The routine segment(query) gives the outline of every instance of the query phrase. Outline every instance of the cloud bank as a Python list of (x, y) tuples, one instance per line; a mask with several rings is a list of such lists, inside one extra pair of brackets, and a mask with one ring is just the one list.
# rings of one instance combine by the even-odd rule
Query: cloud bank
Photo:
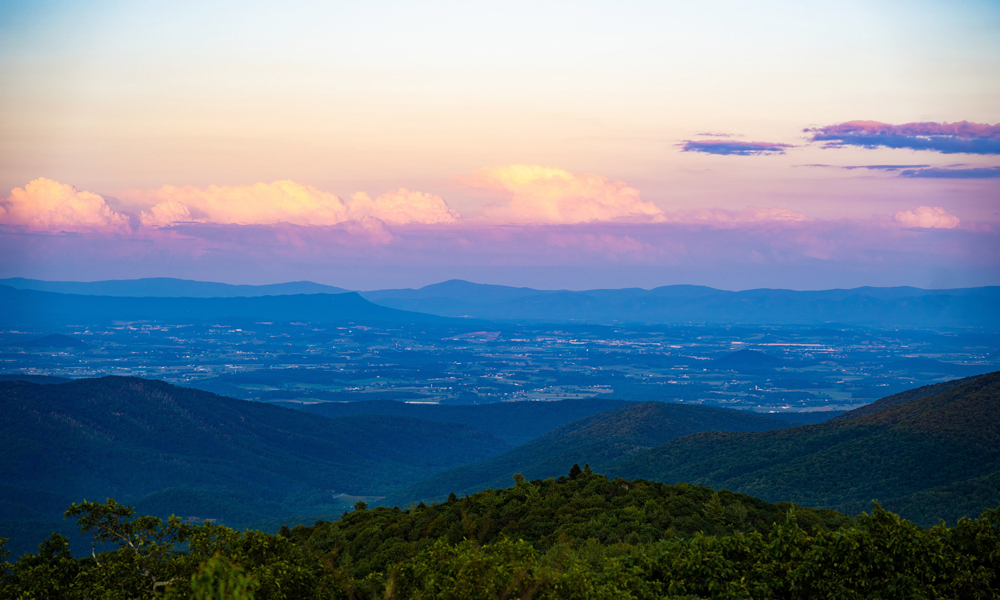
[[(50, 180), (35, 180), (0, 202), (0, 270), (11, 276), (89, 279), (159, 275), (221, 279), (261, 277), (263, 273), (281, 273), (283, 278), (316, 278), (321, 271), (332, 282), (353, 268), (357, 282), (371, 281), (371, 287), (392, 285), (391, 277), (414, 277), (420, 271), (437, 280), (494, 268), (523, 274), (537, 268), (555, 277), (574, 270), (582, 287), (595, 287), (590, 275), (599, 271), (625, 286), (629, 276), (656, 283), (653, 271), (681, 273), (690, 281), (716, 273), (716, 281), (777, 282), (796, 286), (794, 277), (806, 277), (827, 288), (823, 273), (843, 273), (847, 283), (856, 273), (867, 272), (873, 280), (916, 285), (939, 273), (976, 272), (974, 281), (993, 283), (1000, 268), (1000, 235), (990, 224), (963, 221), (940, 206), (918, 206), (864, 219), (816, 220), (790, 208), (750, 206), (742, 210), (695, 208), (666, 212), (641, 198), (637, 189), (605, 177), (531, 165), (518, 165), (480, 170), (467, 180), (503, 200), (483, 216), (461, 219), (439, 196), (401, 188), (374, 198), (359, 192), (344, 199), (295, 182), (199, 188), (169, 186), (135, 194), (133, 204), (146, 207), (136, 220), (109, 205), (101, 196)], [(21, 232), (73, 232), (69, 235), (25, 235)]]
[(458, 216), (440, 196), (401, 188), (372, 199), (364, 192), (355, 193), (348, 201), (310, 186), (287, 180), (238, 186), (211, 186), (205, 188), (165, 186), (151, 192), (134, 192), (128, 195), (134, 200), (154, 205), (140, 215), (141, 223), (148, 227), (163, 227), (180, 223), (196, 222), (241, 225), (266, 225), (284, 223), (305, 226), (327, 226), (370, 218), (394, 224), (436, 224), (457, 222)]
[(908, 210), (895, 213), (894, 220), (901, 225), (905, 227), (935, 229), (952, 229), (956, 227), (961, 223), (959, 218), (940, 207), (919, 206)]
[(751, 206), (739, 211), (711, 208), (706, 208), (683, 211), (670, 215), (669, 220), (676, 223), (697, 224), (721, 227), (772, 222), (803, 222), (808, 220), (807, 216), (800, 212), (785, 208), (772, 207), (762, 208)]
[(748, 142), (725, 140), (686, 140), (681, 144), (682, 152), (696, 152), (719, 155), (732, 155), (743, 156), (777, 154), (784, 154), (786, 148), (795, 147), (787, 144), (764, 142)]
[(562, 169), (537, 165), (511, 165), (483, 169), (461, 180), (474, 187), (494, 191), (506, 197), (509, 204), (489, 209), (484, 217), (489, 221), (499, 223), (567, 224), (604, 221), (615, 222), (661, 222), (666, 219), (662, 211), (652, 203), (641, 199), (639, 191), (620, 181), (612, 181), (601, 175), (589, 173), (574, 174)]
[(13, 226), (29, 231), (64, 232), (120, 232), (129, 230), (129, 220), (127, 216), (111, 209), (102, 197), (91, 192), (78, 190), (74, 187), (44, 178), (37, 178), (21, 188), (14, 188), (9, 197), (0, 201), (0, 224)]
[(872, 149), (881, 148), (907, 149), (933, 151), (945, 154), (963, 153), (988, 155), (1000, 154), (1000, 124), (993, 125), (973, 123), (966, 121), (952, 123), (920, 122), (895, 125), (874, 121), (859, 120), (803, 130), (811, 135), (812, 141), (826, 142), (825, 148), (854, 146)]
[(900, 177), (913, 178), (957, 179), (985, 179), (1000, 178), (1000, 167), (949, 168), (947, 167), (930, 167), (932, 168), (910, 169), (904, 170), (900, 173)]

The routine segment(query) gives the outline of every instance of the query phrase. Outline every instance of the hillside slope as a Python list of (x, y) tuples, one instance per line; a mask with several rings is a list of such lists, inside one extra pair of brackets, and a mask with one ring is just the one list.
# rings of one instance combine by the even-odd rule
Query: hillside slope
[(5, 446), (0, 466), (0, 520), (58, 517), (71, 500), (115, 498), (123, 502), (136, 502), (157, 493), (157, 505), (169, 514), (172, 500), (191, 514), (235, 521), (290, 514), (313, 507), (335, 507), (334, 494), (381, 495), (452, 466), (494, 455), (510, 447), (494, 435), (456, 424), (425, 421), (406, 417), (361, 415), (330, 419), (274, 406), (222, 397), (209, 393), (136, 378), (106, 377), (45, 385), (17, 381), (0, 383), (0, 434)]
[(853, 513), (868, 508), (874, 498), (886, 507), (925, 525), (977, 514), (985, 507), (1000, 504), (1000, 426), (1000, 372), (966, 379), (960, 385), (936, 387), (936, 393), (921, 396), (919, 390), (909, 393), (910, 401), (895, 403), (869, 414), (785, 430), (754, 433), (698, 433), (625, 458), (605, 469), (609, 474), (668, 482), (698, 482), (772, 500), (780, 498), (811, 506), (824, 506)]
[(466, 494), (489, 488), (505, 487), (514, 473), (520, 473), (529, 479), (544, 479), (565, 473), (568, 465), (589, 463), (595, 471), (623, 457), (651, 448), (669, 440), (695, 432), (708, 430), (759, 431), (787, 427), (791, 424), (750, 413), (725, 409), (660, 402), (642, 402), (628, 405), (569, 423), (512, 450), (482, 461), (450, 469), (389, 496), (383, 502), (387, 505), (405, 505), (412, 501), (441, 499), (451, 492)]
[(626, 405), (628, 401), (593, 398), (552, 402), (506, 402), (467, 406), (412, 404), (389, 400), (376, 400), (360, 402), (330, 402), (293, 407), (304, 411), (328, 417), (337, 417), (362, 414), (369, 415), (390, 415), (405, 416), (427, 420), (457, 423), (495, 434), (515, 447), (569, 422)]

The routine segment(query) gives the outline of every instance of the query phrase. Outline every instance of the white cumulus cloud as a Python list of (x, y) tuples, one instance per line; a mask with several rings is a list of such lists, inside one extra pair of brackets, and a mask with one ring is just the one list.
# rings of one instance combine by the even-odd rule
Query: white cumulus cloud
[(896, 222), (905, 227), (922, 228), (940, 228), (949, 229), (957, 227), (960, 223), (959, 218), (940, 207), (919, 206), (908, 210), (895, 213), (894, 218)]

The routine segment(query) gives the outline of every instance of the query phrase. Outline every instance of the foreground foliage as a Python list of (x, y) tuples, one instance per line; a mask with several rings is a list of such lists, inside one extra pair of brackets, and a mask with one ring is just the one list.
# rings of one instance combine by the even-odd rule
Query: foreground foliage
[(0, 565), (0, 599), (172, 598), (261, 600), (327, 598), (363, 599), (568, 598), (708, 598), (731, 599), (1000, 598), (1000, 509), (988, 510), (976, 519), (962, 519), (953, 527), (921, 528), (878, 506), (856, 518), (788, 505), (773, 505), (749, 497), (706, 488), (609, 479), (574, 468), (573, 477), (531, 482), (518, 478), (516, 486), (428, 507), (368, 510), (362, 503), (341, 521), (269, 534), (141, 516), (114, 501), (73, 505), (66, 514), (99, 543), (112, 544), (118, 549), (74, 559), (63, 537), (55, 534), (39, 546), (39, 551)]

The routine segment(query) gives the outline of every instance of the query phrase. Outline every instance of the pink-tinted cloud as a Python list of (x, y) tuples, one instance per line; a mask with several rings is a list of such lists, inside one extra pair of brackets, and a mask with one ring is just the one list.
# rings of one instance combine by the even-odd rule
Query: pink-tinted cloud
[(349, 209), (350, 214), (355, 217), (373, 217), (391, 224), (407, 224), (411, 223), (432, 224), (454, 223), (459, 220), (459, 216), (440, 196), (401, 188), (398, 190), (385, 193), (373, 200), (364, 191), (352, 194)]
[(947, 167), (934, 167), (904, 170), (900, 172), (900, 177), (911, 178), (952, 179), (993, 179), (1000, 178), (1000, 166), (988, 167), (955, 168)]
[(699, 224), (721, 227), (770, 222), (800, 222), (809, 220), (803, 213), (786, 208), (771, 207), (767, 208), (760, 208), (751, 206), (739, 211), (711, 208), (696, 209), (688, 211), (682, 211), (669, 215), (669, 221), (678, 223)]
[(908, 210), (895, 213), (894, 218), (896, 222), (905, 227), (921, 228), (952, 229), (956, 227), (961, 223), (959, 218), (940, 207), (919, 206)]
[(212, 185), (206, 188), (165, 186), (156, 190), (127, 194), (135, 200), (145, 201), (154, 205), (152, 209), (143, 215), (143, 223), (149, 225), (169, 225), (171, 217), (183, 217), (178, 221), (190, 221), (245, 225), (287, 223), (299, 225), (330, 225), (348, 220), (348, 207), (338, 196), (289, 180), (270, 183), (259, 183), (251, 185), (229, 186)]
[(583, 223), (564, 225), (494, 225), (479, 221), (443, 226), (427, 225), (388, 226), (374, 219), (370, 230), (357, 220), (332, 226), (185, 224), (130, 237), (87, 234), (68, 236), (25, 236), (0, 232), (0, 273), (49, 279), (99, 279), (147, 276), (169, 276), (221, 280), (266, 281), (310, 279), (357, 289), (419, 285), (456, 277), (481, 281), (549, 288), (566, 286), (585, 289), (639, 285), (646, 287), (675, 283), (696, 283), (725, 287), (762, 287), (825, 288), (864, 285), (914, 285), (946, 288), (951, 281), (965, 285), (996, 285), (1000, 280), (1000, 234), (991, 229), (971, 230), (967, 224), (952, 229), (905, 227), (890, 215), (868, 220), (759, 221), (721, 227), (711, 223)]
[(459, 216), (438, 196), (402, 188), (382, 195), (373, 200), (364, 192), (355, 193), (348, 201), (310, 186), (287, 180), (236, 186), (210, 186), (206, 188), (164, 186), (158, 190), (128, 193), (131, 200), (154, 205), (141, 215), (142, 224), (151, 227), (160, 227), (185, 222), (195, 222), (242, 225), (266, 225), (285, 223), (303, 226), (325, 226), (371, 218), (394, 224), (422, 223), (426, 224), (453, 223)]
[(681, 144), (682, 152), (696, 152), (719, 155), (729, 155), (744, 156), (774, 154), (784, 154), (786, 148), (795, 147), (788, 144), (765, 142), (749, 142), (726, 140), (687, 140)]
[(620, 181), (612, 181), (599, 174), (574, 174), (562, 169), (535, 165), (510, 165), (480, 170), (470, 177), (463, 178), (464, 182), (478, 188), (497, 191), (507, 197), (510, 204), (487, 211), (486, 219), (490, 221), (504, 223), (565, 224), (606, 221), (617, 222), (657, 222), (665, 220), (662, 211), (652, 203), (641, 199), (639, 191)]
[(990, 155), (1000, 153), (1000, 125), (981, 124), (964, 121), (952, 123), (918, 122), (896, 125), (873, 121), (862, 120), (803, 130), (812, 134), (812, 140), (828, 142), (825, 147), (857, 146), (867, 148), (899, 148), (934, 151), (946, 154), (962, 153)]
[(37, 178), (21, 188), (14, 188), (7, 198), (0, 200), (0, 224), (14, 226), (28, 231), (51, 232), (123, 232), (129, 230), (129, 220), (127, 216), (112, 210), (101, 196), (87, 191), (80, 191), (71, 186), (44, 178)]
[(659, 250), (651, 244), (640, 241), (629, 235), (615, 235), (608, 233), (574, 232), (561, 231), (550, 234), (547, 239), (547, 245), (565, 248), (577, 248), (587, 252), (600, 253), (613, 256), (628, 255), (633, 258), (640, 258), (644, 255), (651, 256), (658, 254)]
[(140, 220), (142, 224), (147, 227), (163, 227), (186, 222), (194, 222), (190, 211), (187, 206), (175, 200), (166, 200), (155, 205), (148, 210), (140, 212)]

